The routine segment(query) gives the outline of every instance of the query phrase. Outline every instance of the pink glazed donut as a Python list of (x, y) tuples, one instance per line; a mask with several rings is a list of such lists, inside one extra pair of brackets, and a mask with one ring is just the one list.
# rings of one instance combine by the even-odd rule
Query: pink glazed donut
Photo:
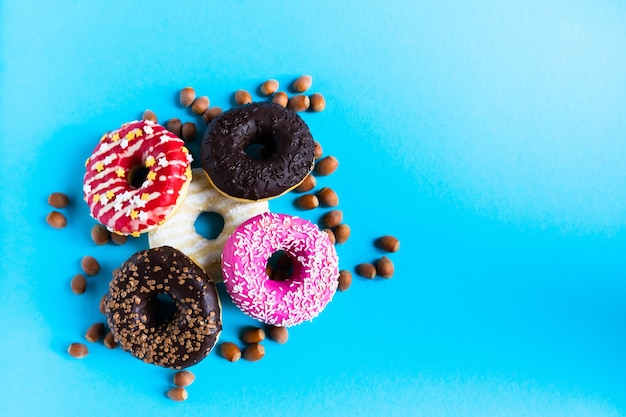
[[(287, 327), (293, 326), (316, 317), (331, 300), (337, 288), (339, 275), (337, 253), (327, 234), (307, 220), (292, 216), (266, 212), (253, 217), (240, 225), (226, 242), (222, 254), (222, 266), (225, 286), (233, 301), (244, 313), (262, 322), (276, 326)], [(266, 273), (267, 263), (271, 256), (282, 249), (292, 260), (293, 271), (289, 279), (282, 281), (272, 281)]]

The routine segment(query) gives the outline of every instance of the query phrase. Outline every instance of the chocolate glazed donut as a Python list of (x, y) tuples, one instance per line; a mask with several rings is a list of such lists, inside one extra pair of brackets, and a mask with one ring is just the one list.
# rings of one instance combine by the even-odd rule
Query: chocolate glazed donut
[(314, 167), (314, 141), (307, 125), (297, 114), (276, 104), (266, 103), (251, 103), (225, 112), (214, 119), (208, 126), (203, 137), (201, 148), (202, 165), (211, 182), (218, 191), (234, 199), (249, 201), (266, 200), (280, 196), (300, 184)]
[[(139, 252), (133, 255), (119, 268), (109, 286), (109, 290), (105, 301), (105, 312), (108, 324), (115, 339), (123, 349), (145, 362), (169, 368), (180, 369), (196, 364), (206, 357), (216, 343), (222, 328), (220, 303), (215, 285), (201, 268), (181, 252), (171, 247), (165, 246)], [(168, 294), (174, 302), (176, 310), (171, 318), (163, 318), (159, 313), (159, 302), (157, 298), (158, 294)]]

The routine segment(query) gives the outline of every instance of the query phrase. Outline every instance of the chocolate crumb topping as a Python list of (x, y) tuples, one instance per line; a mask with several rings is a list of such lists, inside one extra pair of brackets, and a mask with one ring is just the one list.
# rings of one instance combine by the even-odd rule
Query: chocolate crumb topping
[[(180, 369), (196, 364), (206, 357), (216, 343), (222, 328), (220, 303), (215, 285), (205, 271), (181, 252), (171, 247), (164, 246), (138, 252), (125, 261), (116, 273), (111, 281), (105, 303), (105, 311), (107, 321), (115, 340), (120, 347), (145, 362), (169, 368)], [(176, 309), (171, 317), (163, 317), (159, 310), (159, 301), (156, 297), (161, 294), (167, 294), (174, 302)]]

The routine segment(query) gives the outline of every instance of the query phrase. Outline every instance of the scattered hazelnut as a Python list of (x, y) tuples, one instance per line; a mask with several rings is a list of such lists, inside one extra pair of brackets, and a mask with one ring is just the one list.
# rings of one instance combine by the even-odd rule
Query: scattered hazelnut
[(292, 85), (293, 90), (300, 93), (307, 91), (311, 86), (312, 84), (312, 77), (309, 75), (303, 75), (294, 80), (294, 81)]
[(52, 192), (48, 197), (48, 204), (55, 208), (65, 208), (69, 203), (69, 198), (66, 194), (59, 192)]
[(305, 210), (309, 210), (315, 208), (319, 206), (319, 201), (317, 196), (313, 194), (304, 194), (297, 198), (295, 201), (296, 206), (300, 208)]
[(191, 122), (186, 122), (182, 125), (181, 132), (182, 138), (187, 142), (191, 142), (195, 140), (197, 136), (197, 129), (195, 123)]
[(377, 274), (383, 278), (392, 278), (394, 271), (394, 265), (392, 261), (386, 256), (382, 256), (376, 263), (376, 270)]
[(141, 119), (144, 120), (149, 120), (156, 123), (157, 121), (157, 117), (155, 113), (151, 110), (147, 109), (142, 114)]
[(188, 394), (187, 390), (183, 387), (175, 387), (170, 389), (167, 393), (168, 398), (172, 399), (171, 400), (179, 402), (187, 400), (188, 396)]
[(268, 330), (269, 328), (269, 335), (272, 340), (280, 344), (284, 344), (287, 342), (289, 335), (288, 329), (285, 327), (281, 327), (277, 326), (269, 325)]
[(336, 239), (336, 243), (338, 244), (342, 244), (346, 242), (349, 238), (351, 231), (349, 225), (343, 223), (336, 226), (333, 231)]
[(46, 220), (46, 222), (52, 227), (57, 229), (61, 229), (66, 227), (67, 225), (67, 220), (65, 216), (61, 213), (57, 211), (52, 211), (47, 215)]
[(101, 298), (99, 304), (99, 311), (103, 314), (105, 314), (105, 306), (107, 294), (105, 293)]
[(310, 110), (314, 112), (320, 112), (324, 110), (326, 106), (326, 104), (325, 99), (323, 95), (319, 93), (315, 93), (310, 96)]
[(81, 359), (85, 357), (89, 354), (89, 351), (86, 345), (82, 343), (71, 343), (68, 348), (68, 352), (70, 356), (75, 357), (73, 358)]
[(166, 125), (166, 129), (177, 136), (181, 137), (182, 124), (181, 120), (178, 118), (172, 118), (167, 121)]
[(263, 345), (259, 343), (254, 343), (247, 346), (243, 353), (243, 358), (251, 362), (260, 360), (265, 354), (265, 349)]
[(328, 207), (333, 207), (339, 205), (339, 200), (337, 195), (335, 191), (328, 187), (323, 187), (317, 192), (317, 196), (321, 204)]
[(337, 226), (342, 222), (343, 218), (343, 211), (335, 209), (328, 212), (323, 215), (321, 219), (322, 224), (326, 227), (331, 229)]
[(91, 237), (94, 243), (98, 245), (103, 245), (107, 243), (110, 239), (110, 233), (107, 228), (100, 224), (94, 224), (91, 230)]
[(338, 286), (338, 290), (342, 292), (347, 290), (350, 286), (352, 282), (352, 274), (350, 271), (346, 270), (341, 270), (340, 272), (339, 270)]
[(192, 112), (198, 115), (202, 115), (209, 107), (210, 103), (208, 96), (198, 96), (193, 102), (191, 106)]
[(183, 370), (176, 372), (174, 375), (173, 381), (176, 386), (181, 387), (186, 387), (190, 385), (194, 382), (195, 378), (195, 376), (191, 371), (187, 370)]
[(96, 342), (100, 340), (104, 336), (105, 332), (105, 328), (104, 323), (98, 322), (91, 325), (86, 332), (85, 339), (90, 342)]
[(321, 230), (327, 234), (331, 242), (331, 244), (335, 244), (336, 242), (336, 238), (334, 232), (329, 228), (325, 228)]
[(209, 123), (216, 117), (222, 113), (222, 108), (220, 107), (214, 106), (216, 107), (211, 107), (206, 110), (202, 115), (202, 117), (205, 123)]
[(72, 278), (71, 283), (71, 289), (73, 293), (78, 295), (83, 294), (86, 290), (87, 286), (87, 282), (85, 276), (81, 274), (77, 274)]
[(272, 103), (277, 104), (283, 107), (287, 107), (288, 102), (289, 100), (287, 94), (284, 92), (277, 92), (272, 98)]
[(238, 346), (231, 342), (222, 342), (220, 347), (222, 356), (226, 359), (231, 362), (235, 362), (240, 359), (242, 355), (240, 350)]
[(258, 328), (254, 327), (256, 328), (251, 328), (247, 329), (242, 333), (241, 338), (244, 343), (248, 344), (259, 343), (265, 339), (265, 332), (262, 328)]
[(318, 141), (314, 141), (315, 149), (314, 147), (314, 152), (315, 160), (317, 160), (322, 157), (323, 153), (323, 149), (321, 145)]
[(249, 92), (245, 90), (241, 89), (240, 89), (235, 92), (234, 98), (237, 105), (241, 105), (248, 104), (252, 102), (252, 98)]
[(312, 190), (316, 185), (316, 179), (313, 175), (309, 174), (304, 179), (294, 190), (294, 191), (299, 192), (306, 192)]
[(99, 273), (100, 269), (100, 265), (98, 261), (94, 258), (90, 256), (84, 256), (81, 260), (81, 266), (83, 270), (87, 275), (92, 276), (93, 276)]
[(111, 233), (111, 235), (110, 237), (112, 242), (118, 245), (124, 245), (126, 242), (128, 238), (126, 235), (122, 235), (115, 233)]
[(108, 348), (108, 349), (112, 349), (117, 348), (118, 344), (115, 340), (113, 333), (109, 330), (104, 337), (103, 342), (104, 346)]
[(277, 91), (279, 86), (279, 82), (274, 79), (270, 79), (266, 81), (260, 86), (260, 90), (263, 95), (268, 96), (272, 95), (273, 94)]
[(310, 104), (310, 100), (308, 96), (302, 95), (295, 95), (288, 99), (287, 108), (295, 112), (301, 112), (305, 111), (309, 108)]
[(376, 276), (376, 268), (373, 264), (369, 263), (361, 263), (356, 266), (356, 273), (361, 276), (365, 278), (372, 279)]
[(184, 87), (180, 92), (180, 102), (184, 107), (188, 107), (192, 105), (196, 97), (196, 93), (194, 88), (190, 87)]
[(398, 239), (393, 236), (387, 235), (378, 238), (375, 242), (375, 246), (382, 250), (389, 252), (397, 252), (400, 247), (400, 243)]
[(324, 176), (332, 174), (336, 170), (338, 166), (338, 160), (333, 156), (327, 156), (317, 161), (316, 170), (317, 174)]

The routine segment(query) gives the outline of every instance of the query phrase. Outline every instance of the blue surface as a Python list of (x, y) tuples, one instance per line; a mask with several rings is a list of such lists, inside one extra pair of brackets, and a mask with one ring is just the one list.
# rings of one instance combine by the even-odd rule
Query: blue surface
[[(493, 416), (620, 416), (626, 414), (626, 184), (626, 3), (619, 1), (445, 1), (191, 2), (56, 2), (8, 0), (0, 3), (0, 186), (2, 224), (0, 270), (0, 372), (4, 380), (0, 394), (0, 415), (152, 416), (175, 412), (180, 415)], [(303, 72), (314, 76), (313, 90), (322, 92), (329, 103), (325, 112), (302, 114), (325, 153), (339, 158), (339, 171), (317, 183), (335, 188), (353, 234), (338, 250), (342, 269), (380, 257), (371, 240), (385, 233), (399, 236), (402, 250), (391, 255), (397, 269), (394, 279), (369, 281), (357, 278), (315, 321), (295, 327), (286, 346), (266, 342), (267, 356), (257, 363), (229, 363), (214, 353), (192, 370), (197, 377), (184, 404), (166, 399), (173, 372), (139, 362), (119, 349), (110, 351), (99, 344), (90, 344), (91, 354), (80, 362), (66, 355), (67, 344), (81, 340), (89, 324), (102, 319), (96, 308), (112, 270), (135, 251), (146, 247), (145, 236), (121, 247), (97, 247), (88, 236), (93, 223), (81, 198), (83, 163), (102, 133), (152, 108), (161, 120), (195, 118), (175, 104), (179, 89), (190, 84), (215, 104), (228, 109), (235, 89), (255, 90), (264, 79), (275, 77), (284, 86)], [(45, 224), (48, 193), (64, 191), (71, 197), (67, 229), (53, 230)], [(102, 261), (102, 273), (90, 279), (87, 293), (80, 297), (70, 293), (69, 282), (87, 253)], [(253, 323), (224, 298), (224, 340), (236, 341), (239, 330)], [(316, 220), (324, 211), (298, 212), (290, 195), (271, 202), (272, 209)]]

